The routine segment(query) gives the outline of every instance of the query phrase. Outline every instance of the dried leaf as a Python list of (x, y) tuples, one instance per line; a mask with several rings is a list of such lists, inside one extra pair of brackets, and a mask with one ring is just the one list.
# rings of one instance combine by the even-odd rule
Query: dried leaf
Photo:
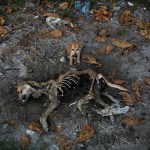
[(59, 8), (64, 10), (68, 8), (68, 2), (64, 2), (59, 4)]
[(101, 55), (105, 55), (110, 54), (113, 49), (113, 46), (112, 45), (109, 45), (105, 46), (101, 48), (96, 52)]
[(89, 140), (94, 134), (94, 130), (89, 124), (85, 124), (87, 125), (84, 125), (79, 136), (79, 138), (78, 136), (75, 142), (75, 144), (78, 143), (82, 142), (86, 140)]
[(60, 38), (62, 35), (62, 31), (58, 29), (59, 30), (50, 31), (52, 30), (43, 30), (40, 34), (41, 38)]
[(125, 56), (127, 56), (129, 53), (130, 52), (134, 50), (135, 48), (135, 46), (133, 45), (129, 47), (122, 51), (122, 55)]
[(128, 48), (132, 46), (134, 45), (128, 42), (123, 41), (117, 38), (113, 38), (112, 40), (112, 44), (119, 48)]
[(150, 86), (150, 79), (148, 78), (146, 79), (145, 80), (148, 86)]
[(118, 94), (122, 96), (123, 98), (124, 103), (129, 106), (133, 105), (134, 103), (134, 101), (131, 95), (132, 94), (130, 94), (126, 92), (119, 92)]
[(45, 2), (45, 6), (52, 9), (53, 7), (54, 9), (54, 5), (51, 3), (47, 1)]
[(142, 21), (144, 20), (139, 20), (137, 19), (135, 24), (140, 28), (143, 29), (148, 30), (150, 27), (150, 23), (148, 22)]
[(23, 150), (28, 146), (30, 141), (28, 136), (26, 135), (25, 135), (21, 137), (21, 145)]
[(109, 79), (114, 79), (112, 78), (116, 77), (117, 73), (117, 69), (116, 68), (112, 70), (106, 77)]
[(135, 22), (135, 18), (131, 16), (131, 11), (127, 10), (122, 13), (121, 14), (119, 18), (119, 20), (122, 26), (123, 25), (128, 25), (136, 23)]
[(122, 80), (116, 80), (112, 79), (112, 82), (116, 84), (121, 85), (126, 81)]
[(146, 38), (146, 39), (150, 40), (150, 29), (149, 31), (147, 30), (140, 30), (140, 34)]
[(97, 10), (93, 9), (91, 11), (92, 15), (93, 13), (96, 18), (96, 20), (98, 20), (102, 22), (107, 22), (112, 16), (112, 12), (109, 12), (107, 7), (105, 6), (101, 6), (101, 8)]
[(3, 17), (1, 15), (0, 18), (0, 26), (4, 25), (5, 23), (5, 21)]
[(131, 116), (127, 116), (123, 118), (122, 123), (126, 124), (130, 126), (133, 126), (138, 125), (144, 122), (140, 119), (136, 117)]
[(4, 29), (1, 25), (0, 27), (0, 37), (1, 37), (5, 36), (8, 32), (8, 30)]
[(43, 134), (43, 130), (40, 126), (40, 125), (36, 123), (31, 123), (33, 124), (30, 124), (26, 127), (29, 129), (33, 131), (37, 132), (41, 134)]
[(5, 8), (5, 12), (8, 14), (12, 14), (12, 10), (14, 10), (9, 6)]
[(100, 42), (105, 42), (107, 39), (107, 37), (103, 36), (97, 36), (95, 39), (95, 41)]
[(102, 67), (102, 64), (97, 62), (95, 57), (94, 56), (90, 54), (84, 53), (83, 55), (82, 53), (82, 58), (84, 62), (91, 64), (94, 64), (99, 66), (97, 67)]
[(46, 13), (42, 15), (45, 17), (54, 17), (58, 18), (59, 16), (59, 14), (55, 13)]
[(141, 101), (141, 97), (140, 90), (142, 86), (142, 85), (136, 82), (132, 84), (132, 89), (135, 93), (135, 97), (136, 101), (137, 102)]
[(99, 35), (103, 36), (107, 36), (108, 32), (108, 30), (106, 29), (102, 29), (99, 33)]
[(77, 35), (78, 32), (79, 34), (79, 29), (77, 25), (77, 24), (72, 23), (70, 24), (73, 29)]

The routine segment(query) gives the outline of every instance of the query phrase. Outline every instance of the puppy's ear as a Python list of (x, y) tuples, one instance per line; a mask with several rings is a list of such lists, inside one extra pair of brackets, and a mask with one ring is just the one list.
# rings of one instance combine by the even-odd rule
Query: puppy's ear
[(81, 43), (79, 44), (82, 49), (84, 47), (84, 43)]

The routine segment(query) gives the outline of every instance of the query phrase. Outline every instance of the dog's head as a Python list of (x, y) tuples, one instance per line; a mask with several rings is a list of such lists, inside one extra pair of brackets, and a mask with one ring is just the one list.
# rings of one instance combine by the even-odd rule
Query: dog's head
[(17, 87), (18, 99), (18, 100), (21, 104), (25, 104), (28, 100), (29, 98), (32, 94), (33, 93), (32, 88), (29, 84), (25, 83), (21, 82), (23, 83), (19, 83)]

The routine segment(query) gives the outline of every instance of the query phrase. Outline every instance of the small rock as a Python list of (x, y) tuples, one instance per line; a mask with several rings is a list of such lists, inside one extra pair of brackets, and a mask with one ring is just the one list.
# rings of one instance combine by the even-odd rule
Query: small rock
[(130, 2), (127, 2), (129, 6), (134, 6), (134, 4)]
[(60, 58), (60, 62), (66, 62), (66, 58), (64, 56)]
[(29, 130), (26, 130), (26, 133), (31, 136), (35, 134), (35, 132), (31, 130), (27, 129)]

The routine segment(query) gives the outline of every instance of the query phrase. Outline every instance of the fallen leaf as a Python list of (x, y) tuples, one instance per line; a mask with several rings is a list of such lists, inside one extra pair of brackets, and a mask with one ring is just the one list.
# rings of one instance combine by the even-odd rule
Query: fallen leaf
[(52, 9), (53, 7), (54, 9), (54, 5), (51, 3), (47, 1), (45, 2), (45, 6)]
[(33, 124), (30, 124), (26, 127), (29, 129), (33, 131), (37, 132), (41, 134), (43, 134), (43, 130), (40, 126), (40, 125), (36, 123), (31, 123)]
[(95, 38), (95, 41), (101, 42), (105, 42), (107, 40), (107, 36), (108, 32), (107, 29), (103, 29), (99, 32), (99, 36)]
[(135, 93), (136, 102), (137, 102), (141, 101), (141, 97), (140, 90), (142, 86), (142, 85), (136, 82), (135, 81), (132, 85), (132, 89)]
[(117, 38), (113, 38), (112, 40), (112, 44), (119, 48), (128, 48), (132, 46), (134, 45), (128, 42), (123, 41)]
[(77, 25), (78, 24), (71, 23), (70, 26), (72, 27), (76, 34), (79, 33), (79, 29)]
[(130, 94), (126, 92), (119, 92), (118, 94), (122, 96), (123, 98), (124, 103), (129, 106), (133, 105), (134, 103), (134, 101), (131, 95), (132, 94)]
[(145, 80), (147, 85), (150, 86), (150, 78), (146, 78)]
[(91, 11), (92, 15), (93, 13), (97, 21), (98, 20), (102, 22), (107, 22), (112, 16), (112, 12), (109, 12), (107, 7), (105, 6), (101, 6), (98, 10), (92, 9)]
[(13, 11), (12, 7), (9, 6), (5, 8), (5, 12), (8, 14), (12, 14), (12, 9)]
[(135, 46), (133, 45), (129, 47), (122, 51), (122, 55), (125, 56), (127, 56), (129, 53), (130, 52), (134, 50), (135, 48)]
[(121, 85), (126, 81), (122, 80), (118, 80), (112, 79), (112, 82), (116, 84)]
[(106, 29), (102, 29), (99, 33), (99, 35), (103, 36), (107, 36), (108, 32), (108, 30)]
[(150, 23), (148, 22), (144, 22), (146, 21), (136, 19), (136, 23), (135, 23), (139, 28), (147, 30), (150, 28)]
[(123, 118), (122, 123), (127, 124), (125, 125), (134, 126), (139, 125), (144, 122), (140, 119), (136, 117), (131, 116), (127, 116)]
[(83, 55), (82, 53), (82, 58), (84, 62), (91, 64), (99, 65), (98, 66), (98, 67), (102, 67), (102, 64), (97, 62), (95, 57), (94, 56), (94, 55), (89, 54), (85, 53)]
[(97, 53), (101, 55), (105, 55), (110, 54), (113, 49), (113, 46), (112, 45), (109, 45), (105, 46), (96, 51)]
[(116, 68), (112, 70), (106, 77), (109, 79), (114, 79), (112, 78), (116, 77), (117, 73), (117, 69)]
[(58, 18), (59, 16), (59, 14), (55, 13), (46, 13), (42, 15), (45, 17), (54, 17)]
[(140, 30), (140, 34), (146, 38), (146, 39), (150, 40), (150, 29), (149, 31), (147, 30)]
[(8, 32), (8, 30), (4, 29), (1, 25), (0, 27), (0, 37), (1, 37), (5, 36)]
[(25, 150), (25, 149), (29, 144), (30, 141), (28, 136), (26, 135), (25, 135), (21, 137), (21, 145), (23, 150)]
[(134, 24), (135, 23), (135, 19), (133, 16), (132, 18), (131, 11), (127, 10), (125, 11), (124, 12), (120, 14), (119, 20), (122, 26), (123, 25), (127, 25)]
[(68, 8), (68, 2), (64, 2), (59, 4), (59, 8), (64, 10)]
[(59, 30), (50, 31), (52, 30), (43, 30), (40, 34), (41, 37), (44, 38), (60, 38), (62, 35), (62, 31), (58, 29)]
[(5, 21), (3, 17), (1, 15), (0, 18), (0, 26), (4, 25), (5, 23)]
[(94, 134), (94, 130), (89, 124), (85, 124), (87, 125), (84, 125), (79, 136), (79, 138), (78, 136), (74, 143), (76, 144), (77, 143), (84, 142), (82, 141), (89, 140)]

